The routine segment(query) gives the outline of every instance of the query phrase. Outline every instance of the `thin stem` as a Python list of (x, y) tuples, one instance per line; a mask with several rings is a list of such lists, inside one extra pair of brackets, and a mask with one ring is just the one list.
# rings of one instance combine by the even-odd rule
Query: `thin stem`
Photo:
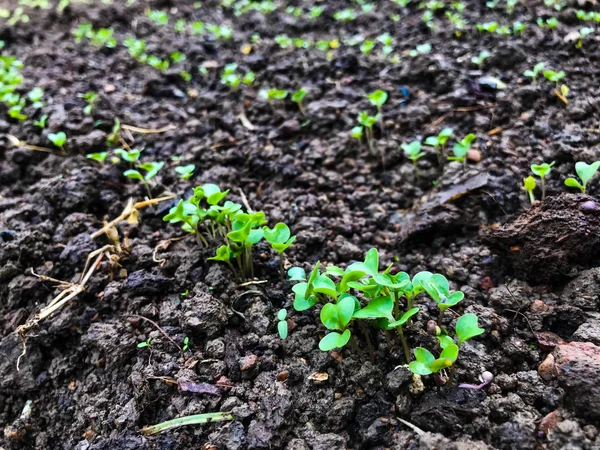
[(148, 184), (144, 179), (143, 182), (143, 183), (145, 187), (149, 197), (149, 199), (152, 199), (152, 195)]
[(402, 326), (400, 326), (396, 328), (398, 335), (400, 338), (402, 345), (407, 365), (409, 362), (410, 364), (410, 353), (409, 348), (406, 341), (403, 333)]
[(233, 420), (233, 415), (228, 412), (218, 412), (214, 413), (210, 413), (200, 414), (182, 417), (160, 423), (156, 425), (145, 427), (141, 430), (143, 434), (148, 435), (159, 433), (166, 430), (186, 425), (195, 425), (218, 421)]
[(442, 323), (444, 312), (444, 310), (442, 309), (440, 309), (440, 313), (439, 314), (437, 323), (440, 328), (442, 327)]
[(542, 202), (545, 198), (546, 189), (545, 184), (545, 177), (541, 177), (541, 182), (542, 198)]
[(239, 279), (236, 271), (234, 267), (231, 262), (232, 261), (227, 260), (226, 263), (229, 267), (233, 273), (235, 282), (237, 284), (239, 284)]
[(358, 354), (360, 358), (363, 363), (367, 361), (366, 360), (364, 354), (356, 342), (353, 335), (352, 337), (351, 335), (350, 342), (354, 352)]
[(388, 330), (384, 330), (384, 334), (388, 348), (390, 352), (393, 351), (394, 347), (393, 343), (392, 341)]
[(528, 191), (529, 199), (531, 204), (533, 204), (535, 201), (535, 199), (533, 191)]
[(366, 340), (370, 356), (371, 355), (375, 354), (374, 348), (373, 348), (370, 337), (368, 331), (368, 330), (363, 322), (359, 321), (359, 326), (361, 330), (365, 336), (365, 340)]
[(279, 255), (280, 259), (279, 257), (280, 274), (281, 280), (283, 283), (284, 279), (284, 261), (283, 252), (280, 252)]
[(394, 301), (393, 312), (395, 318), (398, 318), (399, 314), (399, 300), (397, 291), (393, 290), (395, 291), (392, 291)]

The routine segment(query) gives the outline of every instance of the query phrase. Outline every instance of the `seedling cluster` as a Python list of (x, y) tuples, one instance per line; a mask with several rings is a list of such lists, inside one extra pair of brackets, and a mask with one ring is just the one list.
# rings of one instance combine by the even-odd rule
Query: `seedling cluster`
[[(364, 335), (369, 351), (373, 353), (369, 328), (373, 327), (383, 332), (388, 343), (392, 345), (389, 331), (395, 331), (401, 343), (406, 361), (414, 373), (425, 375), (452, 367), (457, 358), (460, 344), (484, 332), (477, 324), (477, 316), (467, 313), (459, 319), (455, 328), (458, 345), (443, 326), (444, 312), (464, 299), (464, 294), (459, 291), (451, 291), (448, 281), (443, 275), (429, 272), (420, 272), (411, 278), (406, 272), (392, 273), (392, 264), (380, 272), (378, 250), (373, 248), (367, 252), (364, 261), (351, 264), (345, 270), (336, 266), (327, 266), (324, 273), (320, 272), (319, 261), (307, 277), (303, 269), (296, 267), (289, 269), (290, 279), (302, 281), (292, 287), (294, 294), (293, 308), (299, 312), (309, 310), (318, 304), (322, 305), (320, 316), (321, 323), (330, 332), (318, 343), (322, 352), (344, 347), (350, 342), (357, 352), (362, 352), (355, 338), (358, 330)], [(426, 293), (437, 305), (440, 311), (437, 323), (434, 327), (434, 333), (438, 338), (442, 352), (438, 362), (430, 361), (431, 352), (422, 348), (415, 349), (416, 361), (411, 362), (410, 350), (402, 328), (419, 312), (419, 306), (414, 306), (422, 293)], [(286, 319), (281, 310), (278, 316), (280, 321)]]
[(225, 263), (232, 271), (237, 282), (254, 279), (253, 248), (264, 238), (279, 255), (281, 274), (283, 278), (284, 259), (283, 254), (295, 240), (286, 224), (278, 222), (272, 229), (266, 226), (266, 215), (262, 212), (243, 211), (242, 204), (226, 201), (222, 204), (230, 190), (221, 191), (219, 187), (213, 184), (206, 184), (194, 188), (194, 195), (188, 200), (182, 200), (162, 219), (171, 223), (181, 223), (183, 230), (195, 235), (200, 243), (206, 247), (216, 247), (216, 255), (208, 259)]

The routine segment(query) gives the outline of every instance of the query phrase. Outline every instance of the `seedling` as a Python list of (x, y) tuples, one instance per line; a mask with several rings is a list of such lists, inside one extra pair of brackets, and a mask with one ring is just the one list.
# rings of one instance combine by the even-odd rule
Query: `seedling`
[(372, 93), (367, 95), (367, 97), (371, 103), (377, 108), (380, 125), (381, 129), (383, 130), (382, 106), (387, 102), (388, 98), (388, 93), (382, 90), (377, 90)]
[(438, 159), (438, 163), (441, 164), (442, 158), (447, 140), (452, 136), (453, 130), (452, 128), (445, 128), (441, 130), (438, 136), (431, 136), (427, 137), (424, 144), (433, 147), (436, 153)]
[(535, 84), (537, 77), (540, 72), (545, 66), (545, 62), (540, 62), (536, 64), (532, 70), (527, 70), (522, 74), (526, 77), (532, 78), (531, 79), (533, 84), (534, 83)]
[(141, 349), (146, 348), (151, 348), (151, 342), (152, 338), (150, 337), (149, 337), (148, 338), (146, 341), (138, 343), (137, 346), (137, 347)]
[(195, 170), (195, 165), (193, 164), (188, 164), (190, 165), (179, 166), (175, 168), (175, 170), (179, 175), (181, 179), (185, 179), (186, 180), (190, 178), (193, 174)]
[(66, 143), (67, 137), (65, 133), (61, 131), (60, 131), (56, 133), (49, 133), (48, 136), (48, 140), (53, 144), (60, 149), (63, 154), (67, 154), (66, 153), (64, 149), (64, 144)]
[(307, 93), (307, 91), (303, 88), (302, 88), (293, 93), (293, 94), (291, 98), (292, 101), (297, 104), (300, 111), (302, 115), (306, 117), (306, 115), (303, 106), (303, 101)]
[(420, 284), (434, 301), (436, 302), (440, 311), (438, 319), (438, 326), (442, 326), (443, 315), (446, 310), (456, 305), (464, 299), (464, 295), (461, 291), (450, 292), (448, 280), (442, 274), (433, 274), (430, 276), (424, 276), (420, 278)]
[(358, 121), (364, 128), (366, 136), (367, 143), (370, 150), (373, 150), (373, 142), (374, 138), (373, 127), (379, 120), (379, 115), (374, 116), (370, 116), (366, 111), (359, 112)]
[(157, 175), (160, 169), (164, 166), (165, 162), (147, 162), (136, 166), (140, 169), (146, 172), (143, 176), (138, 170), (132, 169), (127, 170), (122, 173), (128, 178), (137, 180), (142, 181), (145, 187), (147, 192), (150, 199), (152, 199), (152, 194), (148, 182)]
[(87, 92), (89, 93), (82, 94), (78, 94), (78, 98), (83, 98), (86, 102), (87, 103), (85, 107), (83, 109), (84, 114), (89, 115), (91, 115), (94, 104), (96, 101), (98, 97), (97, 93), (93, 92)]
[(566, 75), (564, 71), (558, 71), (558, 72), (550, 70), (547, 70), (543, 72), (544, 77), (548, 80), (555, 83), (558, 86), (559, 81), (563, 79)]
[(47, 115), (49, 114), (44, 114), (37, 120), (36, 120), (33, 122), (34, 126), (44, 129), (46, 127), (46, 123), (49, 116)]
[(360, 125), (352, 128), (351, 133), (351, 137), (360, 141), (362, 139), (363, 135), (363, 126), (361, 126)]
[(513, 31), (515, 34), (519, 34), (519, 35), (523, 33), (527, 27), (527, 25), (519, 21), (515, 21), (514, 23), (513, 21)]
[(476, 315), (471, 313), (468, 313), (463, 315), (458, 319), (456, 324), (455, 329), (458, 339), (458, 346), (465, 342), (479, 335), (483, 334), (486, 331), (478, 326), (478, 319)]
[(91, 159), (98, 162), (102, 164), (104, 163), (109, 153), (107, 152), (97, 152), (99, 153), (95, 153), (87, 154), (86, 157), (87, 158)]
[(284, 259), (283, 255), (285, 251), (295, 240), (297, 236), (292, 236), (289, 227), (284, 223), (281, 222), (276, 224), (274, 228), (270, 230), (266, 225), (263, 229), (265, 239), (271, 244), (272, 248), (279, 253), (280, 269), (281, 280), (284, 281)]
[(281, 89), (272, 88), (268, 90), (261, 90), (259, 94), (262, 98), (266, 99), (270, 106), (273, 107), (273, 102), (276, 100), (284, 100), (288, 94), (287, 90)]
[(582, 47), (583, 45), (583, 41), (585, 37), (595, 32), (594, 28), (586, 27), (581, 27), (579, 31), (579, 36), (575, 45), (578, 49)]
[(531, 164), (531, 171), (541, 179), (542, 201), (545, 199), (546, 188), (545, 183), (545, 179), (551, 171), (551, 169), (555, 163), (554, 161), (549, 164), (547, 163), (543, 163), (539, 165)]
[(498, 27), (498, 23), (496, 22), (487, 22), (489, 23), (476, 24), (476, 27), (478, 31), (485, 31), (490, 33), (494, 33)]
[(278, 327), (278, 333), (281, 339), (286, 339), (288, 335), (288, 324), (286, 319), (287, 315), (287, 311), (285, 309), (281, 309), (277, 314), (278, 322), (277, 329)]
[(472, 63), (476, 65), (479, 68), (481, 68), (485, 60), (490, 56), (490, 52), (486, 50), (484, 50), (480, 52), (479, 56), (473, 56), (471, 59)]
[(334, 19), (338, 21), (354, 21), (357, 17), (356, 13), (353, 9), (349, 8), (335, 12), (334, 15)]
[(414, 57), (418, 57), (416, 56), (427, 54), (431, 52), (432, 48), (431, 44), (429, 43), (424, 43), (426, 44), (417, 45), (415, 49), (409, 51), (409, 56)]
[(361, 44), (360, 49), (360, 51), (364, 54), (370, 54), (373, 49), (375, 46), (376, 42), (373, 40), (366, 40)]
[(184, 352), (188, 351), (190, 347), (189, 346), (189, 338), (187, 335), (184, 339), (182, 349)]
[(151, 10), (147, 12), (147, 16), (151, 21), (157, 25), (162, 26), (167, 25), (169, 20), (169, 16), (168, 15), (165, 11), (155, 10)]
[(170, 58), (172, 62), (176, 64), (184, 61), (188, 58), (186, 56), (183, 52), (177, 51), (170, 54), (169, 57)]
[(35, 108), (40, 108), (44, 106), (42, 99), (44, 92), (42, 88), (36, 87), (35, 86), (27, 95), (28, 99), (32, 102), (32, 106)]
[(533, 191), (534, 191), (537, 185), (537, 184), (534, 177), (532, 176), (528, 176), (528, 177), (523, 179), (523, 184), (526, 191), (530, 202), (532, 205), (535, 201), (535, 196)]
[(461, 140), (454, 144), (453, 148), (453, 152), (454, 156), (448, 157), (448, 161), (455, 161), (462, 162), (466, 167), (467, 156), (473, 142), (476, 138), (476, 134), (470, 133)]
[(401, 147), (406, 155), (413, 163), (415, 175), (419, 176), (418, 175), (417, 161), (426, 154), (421, 151), (421, 142), (417, 141), (413, 141), (407, 144), (402, 142)]
[(565, 185), (569, 187), (575, 187), (580, 189), (581, 193), (585, 193), (587, 184), (594, 176), (598, 170), (600, 166), (600, 161), (589, 164), (580, 161), (575, 164), (575, 169), (578, 176), (581, 182), (580, 182), (574, 178), (567, 178), (565, 181)]

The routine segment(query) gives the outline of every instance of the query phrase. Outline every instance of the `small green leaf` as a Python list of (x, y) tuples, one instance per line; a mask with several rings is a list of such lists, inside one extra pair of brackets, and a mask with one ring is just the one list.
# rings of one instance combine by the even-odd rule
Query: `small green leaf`
[(291, 267), (288, 271), (288, 276), (290, 281), (306, 281), (306, 273), (304, 269), (300, 267)]
[(525, 188), (527, 192), (529, 192), (533, 191), (536, 187), (537, 184), (534, 177), (530, 176), (527, 176), (529, 177), (523, 179), (523, 183)]
[(553, 162), (549, 164), (547, 163), (543, 163), (539, 165), (532, 164), (530, 168), (533, 173), (538, 176), (542, 178), (546, 177), (550, 172), (552, 167), (553, 167), (555, 163), (553, 160)]
[(441, 336), (437, 336), (438, 342), (439, 340), (440, 346), (443, 350), (444, 349), (448, 346), (454, 344), (454, 341), (450, 336), (446, 335), (439, 335)]
[(57, 133), (49, 133), (48, 136), (49, 141), (58, 147), (62, 147), (65, 143), (67, 138), (66, 134), (61, 131)]
[(179, 166), (175, 168), (175, 170), (180, 176), (180, 178), (185, 179), (189, 179), (193, 174), (195, 170), (195, 165), (193, 164), (188, 164), (190, 165)]
[(335, 283), (325, 275), (318, 275), (314, 280), (312, 284), (312, 288), (314, 292), (321, 293), (328, 295), (336, 299), (338, 295), (336, 288)]
[(131, 179), (136, 179), (142, 181), (144, 180), (144, 178), (141, 173), (136, 170), (131, 169), (123, 172), (123, 175)]
[(482, 334), (485, 330), (478, 326), (478, 317), (474, 314), (468, 313), (461, 316), (457, 321), (455, 330), (457, 335), (459, 339), (459, 345), (466, 341), (474, 337)]
[(591, 164), (589, 164), (580, 161), (575, 164), (575, 168), (578, 175), (581, 180), (583, 185), (586, 186), (590, 179), (595, 175), (598, 170), (600, 166), (600, 161), (595, 162)]
[(225, 262), (229, 262), (231, 258), (231, 249), (228, 245), (223, 245), (218, 248), (217, 247), (216, 253), (214, 257), (207, 258), (208, 260), (212, 260)]
[(364, 319), (376, 319), (381, 318), (392, 319), (392, 313), (394, 305), (394, 302), (392, 298), (388, 296), (384, 297), (379, 297), (372, 300), (363, 308), (355, 312), (354, 313), (353, 318)]
[(287, 314), (287, 313), (286, 309), (282, 309), (278, 311), (277, 318), (281, 321), (286, 320)]
[(437, 359), (431, 364), (430, 369), (433, 373), (436, 373), (443, 369), (450, 367), (454, 364), (453, 363), (450, 359), (440, 358), (438, 359)]
[(287, 321), (283, 320), (279, 321), (277, 326), (278, 330), (278, 333), (281, 339), (286, 339), (288, 335), (288, 325)]
[(384, 104), (385, 104), (388, 98), (388, 93), (382, 90), (377, 90), (372, 93), (368, 95), (367, 96), (367, 97), (372, 104), (378, 107), (380, 107)]
[(309, 309), (313, 307), (319, 300), (313, 295), (307, 295), (309, 283), (303, 283), (298, 283), (291, 288), (295, 295), (293, 306), (295, 310), (301, 312)]
[(570, 187), (574, 187), (580, 189), (581, 193), (585, 193), (585, 187), (578, 182), (575, 178), (566, 178), (564, 182), (566, 186)]
[(321, 351), (329, 351), (335, 348), (340, 348), (346, 345), (350, 339), (351, 335), (350, 330), (346, 330), (341, 334), (335, 332), (331, 332), (324, 337), (319, 343), (319, 347)]

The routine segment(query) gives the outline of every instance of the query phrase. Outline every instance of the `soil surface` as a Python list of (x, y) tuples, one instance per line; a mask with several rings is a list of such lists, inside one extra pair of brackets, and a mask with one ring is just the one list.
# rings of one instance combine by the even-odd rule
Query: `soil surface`
[[(574, 11), (598, 9), (594, 2), (565, 1), (561, 12), (536, 1), (522, 1), (509, 16), (502, 0), (495, 9), (473, 0), (465, 0), (466, 29), (459, 38), (442, 11), (434, 15), (435, 30), (427, 29), (416, 1), (406, 7), (384, 0), (365, 13), (358, 3), (341, 1), (293, 3), (304, 10), (300, 18), (286, 11), (287, 2), (269, 15), (253, 10), (238, 15), (218, 2), (165, 1), (72, 2), (63, 9), (21, 6), (15, 0), (2, 7), (25, 10), (29, 21), (0, 19), (1, 52), (22, 60), (20, 94), (42, 87), (44, 107), (25, 106), (26, 121), (11, 119), (0, 105), (0, 132), (37, 146), (53, 148), (47, 133), (66, 132), (65, 155), (14, 147), (5, 136), (0, 142), (0, 422), (1, 449), (348, 449), (600, 449), (599, 423), (600, 395), (600, 273), (598, 255), (597, 182), (590, 182), (587, 198), (568, 191), (562, 180), (574, 174), (574, 162), (600, 159), (599, 45), (594, 33), (578, 48), (564, 37), (584, 26)], [(31, 274), (77, 283), (90, 253), (107, 244), (106, 235), (93, 240), (89, 235), (120, 214), (130, 197), (141, 201), (147, 194), (143, 185), (121, 175), (128, 164), (97, 163), (84, 155), (105, 150), (115, 120), (153, 132), (121, 131), (123, 143), (144, 149), (141, 160), (166, 162), (149, 186), (153, 195), (189, 196), (193, 186), (211, 182), (231, 191), (230, 198), (266, 212), (271, 225), (284, 220), (297, 236), (285, 263), (311, 269), (317, 261), (344, 267), (377, 246), (382, 265), (413, 274), (424, 269), (444, 274), (466, 298), (455, 310), (476, 313), (486, 333), (462, 345), (453, 387), (437, 387), (431, 377), (412, 378), (398, 345), (389, 349), (382, 335), (371, 333), (374, 351), (363, 359), (351, 349), (326, 353), (317, 348), (324, 333), (316, 311), (292, 313), (291, 283), (279, 281), (279, 258), (264, 244), (255, 253), (256, 276), (267, 283), (237, 287), (227, 267), (205, 259), (214, 254), (189, 237), (158, 246), (165, 240), (184, 236), (179, 228), (161, 220), (175, 200), (141, 210), (138, 224), (118, 225), (128, 244), (117, 260), (102, 260), (81, 294), (23, 336), (15, 331), (60, 292), (56, 284)], [(455, 136), (478, 135), (467, 165), (450, 162), (440, 167), (432, 151), (418, 161), (418, 176), (398, 144), (436, 134), (444, 127), (454, 128)], [(364, 96), (379, 88), (390, 93), (383, 110), (383, 127), (376, 126), (377, 149), (373, 152), (349, 135), (360, 110), (375, 111)], [(143, 436), (140, 428), (178, 417), (214, 411), (231, 411), (234, 421), (184, 427), (153, 436)], [(547, 179), (547, 201), (531, 207), (521, 185), (531, 163), (557, 161)], [(145, 39), (148, 53), (164, 58), (179, 50), (187, 57), (163, 73), (134, 59), (123, 45), (125, 37)], [(436, 305), (424, 298), (417, 302), (422, 309), (405, 331), (410, 346), (434, 347), (435, 339), (424, 332), (428, 320), (437, 317)], [(566, 105), (541, 74), (534, 85), (521, 74), (541, 61), (565, 74), (570, 91)], [(374, 39), (385, 31), (391, 34), (399, 63), (380, 57), (381, 44), (368, 56), (345, 42), (358, 34)], [(114, 29), (115, 48), (95, 47), (86, 39), (77, 44), (71, 32), (84, 22)], [(260, 88), (307, 89), (303, 115), (289, 99), (270, 105), (259, 96)], [(282, 33), (312, 41), (340, 39), (330, 50), (281, 48), (273, 39)], [(252, 69), (257, 79), (234, 90), (220, 82), (224, 65), (236, 62), (241, 75)], [(196, 21), (232, 27), (230, 41), (189, 32), (189, 24)], [(528, 25), (522, 34), (477, 33), (473, 25), (493, 21), (511, 27), (515, 20)], [(277, 334), (277, 310), (287, 307), (291, 335), (283, 342)], [(476, 383), (483, 370), (494, 374), (493, 384), (482, 390), (459, 389), (458, 383)], [(169, 13), (168, 25), (158, 25), (146, 16), (148, 7)], [(359, 12), (355, 21), (335, 21), (332, 13), (348, 7)], [(174, 168), (189, 163), (197, 167), (190, 180), (180, 179)], [(85, 114), (82, 93), (99, 93), (91, 114)], [(537, 18), (559, 18), (557, 29), (539, 28)], [(470, 61), (483, 50), (491, 52), (480, 70)], [(430, 42), (432, 51), (412, 57), (409, 51)], [(322, 17), (308, 19), (310, 6), (323, 6)], [(506, 87), (482, 80), (481, 76), (500, 78)], [(187, 31), (177, 32), (176, 19), (186, 20)], [(44, 130), (32, 123), (48, 113)], [(453, 314), (446, 313), (446, 325), (453, 326)], [(136, 347), (151, 337), (151, 348)]]

